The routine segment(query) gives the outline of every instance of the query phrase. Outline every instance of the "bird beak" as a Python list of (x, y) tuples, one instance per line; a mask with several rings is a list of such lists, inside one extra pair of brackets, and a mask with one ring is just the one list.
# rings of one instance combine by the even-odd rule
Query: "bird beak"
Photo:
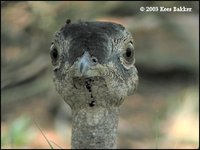
[(93, 62), (92, 64), (91, 59), (89, 53), (86, 51), (79, 60), (77, 64), (77, 70), (79, 75), (82, 76), (87, 75), (88, 70), (92, 67), (90, 66), (93, 66)]

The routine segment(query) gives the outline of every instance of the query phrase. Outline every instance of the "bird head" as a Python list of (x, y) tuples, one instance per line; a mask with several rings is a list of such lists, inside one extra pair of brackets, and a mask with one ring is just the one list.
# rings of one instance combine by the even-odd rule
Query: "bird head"
[(125, 97), (133, 94), (137, 86), (138, 80), (137, 70), (135, 66), (135, 53), (133, 37), (129, 31), (119, 24), (108, 22), (77, 22), (75, 23), (66, 23), (61, 29), (55, 33), (50, 49), (50, 53), (54, 74), (54, 82), (58, 92), (73, 109), (78, 108), (91, 107), (96, 106), (107, 107), (107, 105), (112, 106), (120, 106)]

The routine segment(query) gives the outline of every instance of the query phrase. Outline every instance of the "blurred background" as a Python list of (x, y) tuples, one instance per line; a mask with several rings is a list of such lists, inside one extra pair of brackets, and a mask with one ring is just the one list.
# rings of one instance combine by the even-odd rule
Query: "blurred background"
[[(134, 96), (127, 97), (121, 109), (118, 133), (118, 148), (199, 148), (199, 39), (199, 2), (177, 2), (173, 1), (163, 2), (144, 1), (140, 2), (124, 2), (120, 1), (114, 2), (89, 2), (85, 1), (81, 2), (64, 1), (60, 2), (4, 2), (1, 2), (1, 148), (51, 148), (40, 131), (40, 128), (54, 148), (71, 148), (70, 144), (71, 140), (71, 111), (69, 107), (56, 92), (52, 80), (52, 69), (49, 54), (50, 45), (53, 35), (65, 22), (69, 18), (74, 22), (79, 20), (96, 21), (109, 21), (119, 23), (123, 25), (131, 31), (135, 42), (136, 54), (136, 66), (138, 69), (140, 79), (139, 86)], [(192, 8), (192, 12), (140, 12), (141, 7), (152, 6), (178, 7), (183, 6)]]

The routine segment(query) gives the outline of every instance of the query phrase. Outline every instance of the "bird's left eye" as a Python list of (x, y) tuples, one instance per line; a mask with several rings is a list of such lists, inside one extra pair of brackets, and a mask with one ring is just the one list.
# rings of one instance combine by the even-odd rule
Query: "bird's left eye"
[(124, 60), (125, 58), (126, 63), (131, 64), (133, 63), (134, 59), (134, 49), (132, 45), (133, 44), (129, 44), (127, 48), (125, 50), (123, 54)]
[(59, 56), (59, 53), (57, 48), (53, 46), (51, 48), (50, 54), (52, 61), (53, 64), (56, 64), (58, 60)]
[(58, 58), (58, 51), (55, 47), (51, 52), (51, 56), (53, 60), (54, 58), (55, 62)]
[(125, 52), (127, 58), (130, 58), (131, 57), (133, 53), (131, 49), (132, 48), (127, 48), (126, 50), (126, 54)]

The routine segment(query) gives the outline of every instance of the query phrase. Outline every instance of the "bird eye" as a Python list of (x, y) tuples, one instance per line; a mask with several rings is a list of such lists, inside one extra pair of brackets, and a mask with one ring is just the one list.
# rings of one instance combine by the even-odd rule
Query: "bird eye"
[(127, 63), (132, 63), (134, 59), (133, 57), (134, 55), (134, 50), (132, 46), (128, 46), (130, 47), (127, 47), (123, 55), (124, 58)]
[(56, 62), (57, 61), (59, 56), (57, 48), (53, 48), (51, 52), (50, 53), (52, 60), (52, 61)]
[(127, 48), (126, 51), (126, 57), (129, 58), (132, 56), (132, 50), (129, 48)]

